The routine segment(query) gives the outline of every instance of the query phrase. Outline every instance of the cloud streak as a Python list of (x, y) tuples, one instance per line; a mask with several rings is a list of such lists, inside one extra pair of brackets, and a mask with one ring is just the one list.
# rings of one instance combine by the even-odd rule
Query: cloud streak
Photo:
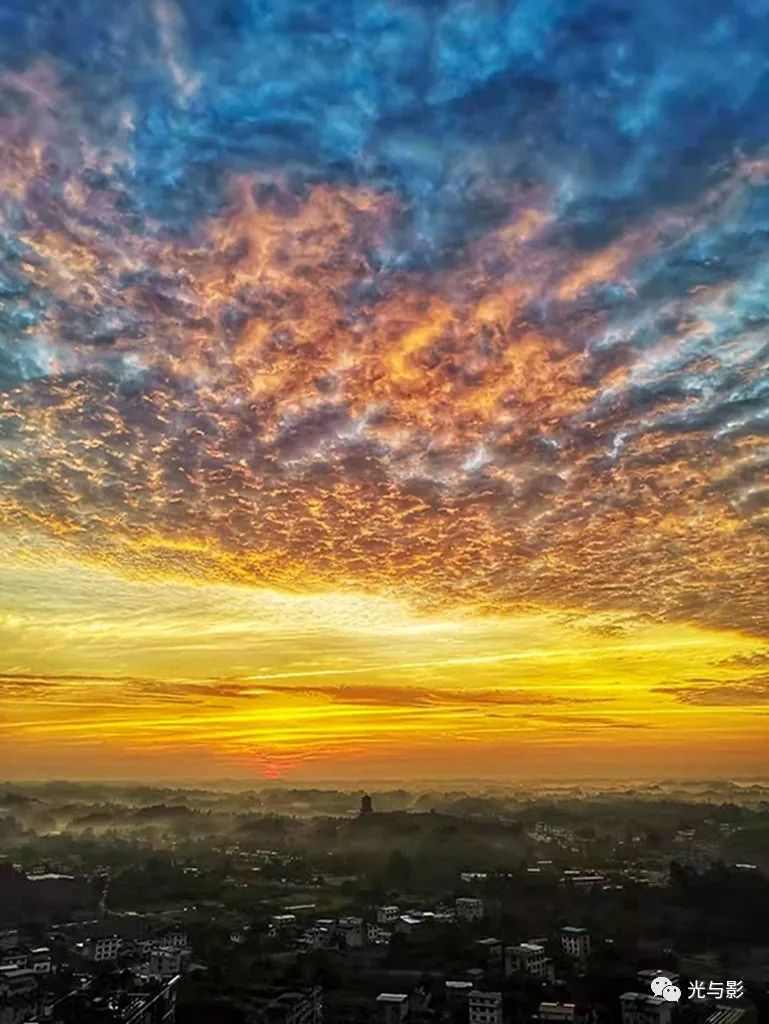
[(769, 675), (759, 675), (743, 679), (739, 679), (728, 682), (716, 679), (704, 679), (685, 684), (655, 687), (653, 692), (671, 695), (683, 703), (707, 706), (718, 706), (751, 707), (763, 705), (769, 702)]

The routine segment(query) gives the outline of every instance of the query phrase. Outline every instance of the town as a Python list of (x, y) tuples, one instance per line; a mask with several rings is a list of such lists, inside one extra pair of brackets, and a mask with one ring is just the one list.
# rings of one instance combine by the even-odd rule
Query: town
[[(331, 800), (359, 801), (349, 814), (283, 813), (243, 814), (242, 806), (255, 798), (238, 794), (175, 793), (178, 803), (146, 803), (158, 793), (97, 799), (10, 787), (5, 800), (0, 875), (0, 1024), (300, 1024), (425, 1022), (595, 1024), (756, 1024), (766, 1018), (769, 953), (765, 930), (769, 901), (765, 854), (744, 860), (766, 834), (768, 808), (761, 792), (742, 804), (622, 798), (610, 793), (583, 798), (569, 814), (559, 800), (498, 801), (461, 796), (447, 809), (382, 809), (406, 798), (389, 794), (314, 794), (320, 805)], [(42, 832), (38, 823), (63, 813), (80, 815), (78, 827)], [(653, 992), (656, 977), (666, 977), (682, 994), (675, 1002)]]

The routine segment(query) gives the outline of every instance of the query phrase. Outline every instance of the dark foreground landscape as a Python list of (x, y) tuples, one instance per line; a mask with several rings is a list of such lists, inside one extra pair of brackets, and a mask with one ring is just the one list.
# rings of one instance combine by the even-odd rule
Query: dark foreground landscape
[[(769, 784), (712, 784), (514, 789), (495, 787), (392, 789), (368, 794), (330, 789), (161, 788), (52, 782), (4, 785), (0, 801), (0, 1024), (42, 1021), (60, 1024), (206, 1024), (468, 1021), (473, 1024), (525, 1021), (748, 1024), (769, 1019)], [(677, 1003), (652, 995), (651, 982), (661, 972), (682, 992)]]

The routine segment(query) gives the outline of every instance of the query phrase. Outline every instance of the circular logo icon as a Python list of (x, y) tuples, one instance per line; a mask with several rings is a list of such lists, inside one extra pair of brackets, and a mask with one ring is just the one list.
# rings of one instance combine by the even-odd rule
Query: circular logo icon
[(672, 987), (672, 981), (666, 977), (661, 975), (654, 978), (651, 983), (651, 990), (655, 996), (661, 996), (665, 988)]
[(681, 997), (681, 992), (680, 988), (669, 983), (662, 991), (662, 996), (666, 1001), (675, 1002), (679, 1001)]

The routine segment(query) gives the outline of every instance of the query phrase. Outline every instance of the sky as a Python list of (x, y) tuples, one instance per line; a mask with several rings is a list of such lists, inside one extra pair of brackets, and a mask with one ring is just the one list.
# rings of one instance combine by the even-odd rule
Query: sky
[(0, 0), (0, 777), (337, 780), (752, 777), (766, 773), (769, 701), (769, 34), (763, 0), (714, 0), (703, 19), (701, 4), (604, 0), (185, 0)]

